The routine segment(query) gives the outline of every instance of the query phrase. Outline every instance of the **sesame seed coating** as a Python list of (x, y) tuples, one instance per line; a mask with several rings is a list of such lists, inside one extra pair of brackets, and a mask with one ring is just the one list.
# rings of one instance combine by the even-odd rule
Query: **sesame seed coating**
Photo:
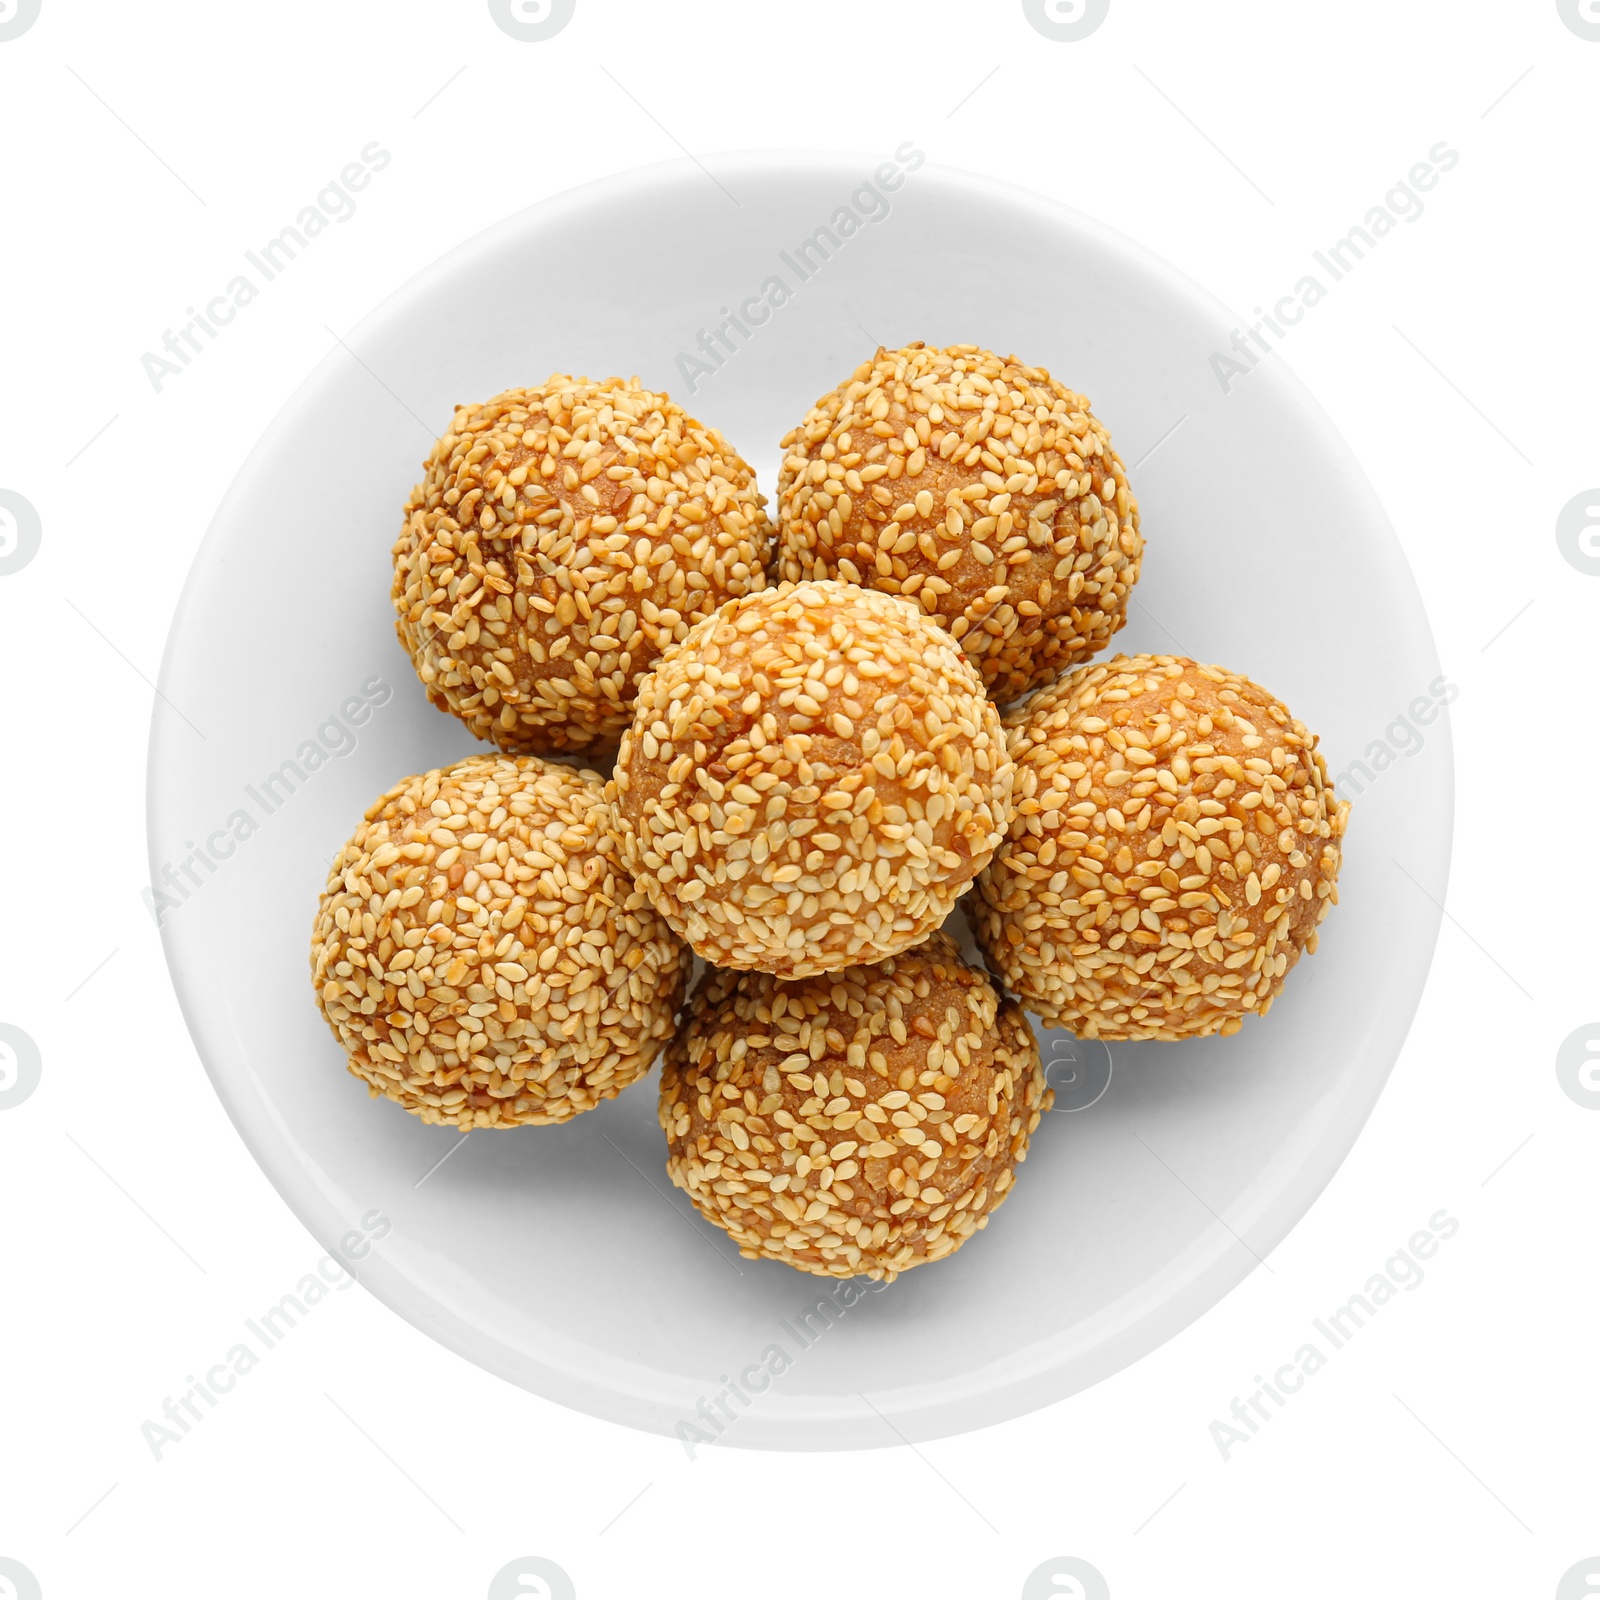
[(468, 1129), (562, 1122), (614, 1095), (646, 1073), (673, 1027), (692, 963), (689, 953), (619, 870), (606, 824), (608, 812), (599, 775), (536, 759), (483, 754), (403, 781), (378, 800), (332, 864), (311, 939), (313, 982), (324, 1017), (347, 1051), (349, 1071), (424, 1120)]
[(952, 940), (940, 932), (915, 949), (881, 962), (791, 983), (760, 973), (709, 972), (690, 1000), (684, 1025), (666, 1054), (661, 1083), (660, 1118), (669, 1146), (668, 1173), (706, 1218), (729, 1232), (745, 1257), (775, 1259), (816, 1275), (892, 1280), (898, 1273), (950, 1254), (982, 1227), (1008, 1194), (1033, 1132), (1051, 1101), (1032, 1031), (1018, 1006), (1002, 999), (986, 975), (964, 964)]
[(1138, 511), (1124, 469), (1087, 401), (1039, 369), (967, 344), (937, 350), (917, 343), (898, 350), (882, 349), (816, 405), (782, 442), (787, 452), (778, 485), (778, 576), (787, 579), (838, 577), (912, 599), (945, 625), (976, 663), (993, 698), (1003, 704), (1101, 651), (1125, 621), (1128, 595), (1139, 573), (1142, 550)]
[(891, 956), (936, 930), (999, 843), (1009, 820), (1012, 773), (1000, 721), (974, 669), (945, 631), (904, 601), (842, 583), (821, 581), (781, 586), (731, 602), (695, 626), (642, 683), (634, 722), (623, 738), (611, 786), (622, 861), (659, 911), (704, 959), (718, 966), (769, 971), (793, 979)]
[(476, 735), (514, 753), (581, 751), (613, 746), (629, 720), (638, 683), (659, 652), (728, 598), (763, 589), (772, 536), (752, 471), (715, 429), (704, 427), (665, 396), (613, 377), (602, 382), (556, 374), (538, 388), (509, 390), (480, 405), (460, 405), (411, 494), (393, 554), (397, 632), (435, 706), (458, 716)]
[(1140, 655), (1085, 666), (1017, 707), (1005, 718), (1010, 748), (1018, 766), (1015, 813), (1008, 838), (982, 877), (970, 907), (972, 929), (993, 971), (1039, 1017), (1085, 1038), (1174, 1040), (1237, 1032), (1247, 1012), (1265, 1014), (1303, 951), (1315, 951), (1317, 926), (1337, 899), (1336, 881), (1349, 804), (1336, 800), (1315, 738), (1270, 694), (1245, 678), (1180, 657)]

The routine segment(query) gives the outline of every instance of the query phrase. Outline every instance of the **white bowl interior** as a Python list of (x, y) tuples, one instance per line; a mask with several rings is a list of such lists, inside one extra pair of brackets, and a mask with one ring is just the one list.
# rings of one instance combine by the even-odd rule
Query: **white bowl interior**
[[(1426, 619), (1403, 556), (1365, 479), (1323, 414), (1275, 360), (1222, 391), (1209, 362), (1235, 321), (1177, 273), (1080, 216), (1005, 186), (921, 166), (804, 281), (781, 256), (850, 206), (877, 159), (767, 155), (709, 159), (727, 194), (688, 161), (629, 174), (529, 209), (459, 249), (376, 311), (306, 382), (243, 468), (199, 555), (173, 628), (152, 735), (150, 806), (153, 874), (214, 843), (163, 919), (170, 968), (201, 1056), (252, 1151), (310, 1230), (331, 1247), (376, 1208), (394, 1228), (355, 1269), (374, 1292), (450, 1347), (527, 1388), (597, 1414), (667, 1433), (779, 1345), (790, 1367), (739, 1414), (726, 1442), (782, 1448), (886, 1445), (992, 1423), (1076, 1391), (1139, 1357), (1217, 1301), (1288, 1232), (1348, 1151), (1399, 1050), (1427, 974), (1447, 864), (1452, 770), (1446, 724), (1365, 784), (1348, 836), (1341, 904), (1270, 1016), (1226, 1040), (1113, 1048), (1115, 1075), (1092, 1109), (1047, 1117), (1010, 1201), (958, 1256), (856, 1299), (778, 1264), (743, 1261), (667, 1182), (652, 1079), (566, 1127), (479, 1132), (428, 1175), (461, 1136), (367, 1098), (313, 1006), (305, 952), (328, 862), (370, 801), (401, 777), (484, 747), (428, 705), (392, 630), (389, 554), (403, 499), (453, 404), (560, 372), (637, 374), (725, 432), (773, 492), (781, 434), (878, 344), (977, 342), (1042, 365), (1089, 396), (1130, 468), (1148, 542), (1144, 571), (1119, 649), (1183, 652), (1257, 678), (1318, 732), (1335, 771), (1365, 752), (1439, 676)], [(791, 297), (691, 392), (679, 356), (778, 273)], [(262, 784), (288, 761), (301, 769), (293, 794)]]

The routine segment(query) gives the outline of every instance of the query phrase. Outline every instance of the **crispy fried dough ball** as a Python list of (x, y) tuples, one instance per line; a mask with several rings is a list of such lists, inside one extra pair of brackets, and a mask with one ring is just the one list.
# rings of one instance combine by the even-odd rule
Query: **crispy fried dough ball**
[(346, 1050), (350, 1072), (424, 1120), (468, 1129), (564, 1121), (622, 1090), (646, 1072), (673, 1028), (691, 964), (690, 954), (620, 871), (606, 826), (608, 811), (598, 775), (532, 758), (482, 755), (403, 781), (375, 803), (332, 865), (312, 934), (313, 982), (323, 1015)]
[(667, 653), (641, 687), (634, 723), (623, 740), (612, 785), (622, 859), (654, 906), (703, 958), (716, 965), (800, 977), (880, 959), (919, 941), (939, 926), (1002, 837), (1009, 818), (1011, 772), (998, 717), (971, 665), (943, 630), (910, 604), (875, 592), (824, 581), (783, 586), (730, 603)]
[(764, 588), (771, 533), (752, 471), (715, 429), (704, 427), (665, 396), (613, 377), (600, 382), (556, 374), (538, 388), (509, 390), (480, 405), (461, 406), (425, 464), (425, 476), (412, 492), (393, 554), (397, 632), (435, 706), (459, 717), (478, 736), (516, 753), (583, 751), (613, 747), (630, 718), (638, 682), (664, 647), (729, 598)]
[(985, 974), (966, 965), (943, 933), (891, 959), (793, 983), (757, 973), (710, 972), (690, 1000), (686, 1020), (663, 1065), (660, 1116), (669, 1144), (668, 1173), (706, 1218), (728, 1231), (746, 1257), (770, 1257), (819, 1276), (885, 1278), (952, 1253), (981, 1228), (1008, 1193), (1041, 1114), (1051, 1102), (1033, 1035), (1019, 1007), (1002, 999)]
[(1123, 467), (1087, 401), (1039, 369), (967, 344), (938, 350), (917, 344), (879, 352), (817, 404), (783, 442), (787, 452), (779, 480), (779, 576), (786, 579), (837, 577), (911, 598), (946, 626), (978, 667), (993, 698), (1004, 704), (1104, 649), (1125, 620), (1128, 595), (1139, 573), (1142, 549), (1138, 512)]
[(1013, 710), (1005, 722), (1018, 771), (1014, 823), (969, 904), (975, 934), (992, 969), (1030, 1010), (1084, 1038), (1176, 1040), (1237, 1031), (1247, 1013), (1265, 1013), (1303, 952), (1316, 949), (1316, 927), (1334, 903), (1348, 804), (1336, 800), (1314, 737), (1270, 694), (1245, 678), (1182, 658), (1142, 655), (1086, 666)]

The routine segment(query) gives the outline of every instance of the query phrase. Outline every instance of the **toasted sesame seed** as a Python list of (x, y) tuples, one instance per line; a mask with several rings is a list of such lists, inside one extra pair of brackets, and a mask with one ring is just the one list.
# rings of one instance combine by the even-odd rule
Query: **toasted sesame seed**
[(974, 668), (943, 629), (914, 606), (876, 592), (826, 580), (779, 587), (727, 603), (666, 653), (643, 683), (608, 792), (615, 804), (620, 857), (654, 906), (703, 958), (719, 966), (801, 977), (880, 959), (918, 942), (938, 927), (1002, 838), (1010, 815), (1011, 767), (997, 715)]
[(763, 589), (772, 533), (751, 470), (718, 433), (690, 417), (667, 397), (615, 377), (599, 382), (557, 374), (535, 389), (511, 389), (480, 405), (461, 405), (427, 460), (393, 550), (396, 629), (434, 705), (459, 717), (477, 736), (516, 753), (599, 750), (613, 746), (628, 723), (639, 682), (660, 652), (726, 599)]
[[(949, 937), (938, 932), (916, 948), (886, 960), (793, 982), (756, 972), (708, 971), (686, 1007), (684, 1024), (663, 1062), (659, 1115), (668, 1143), (668, 1174), (707, 1219), (727, 1231), (746, 1257), (774, 1259), (812, 1274), (885, 1280), (956, 1251), (1006, 1198), (1042, 1114), (1052, 1103), (1031, 1029), (1017, 1004), (1003, 998), (985, 974), (966, 965)], [(801, 1036), (809, 1040), (805, 1071), (790, 1072), (784, 1046)], [(941, 1029), (962, 1046), (947, 1052), (937, 1039)]]
[(1084, 666), (1013, 708), (1004, 721), (1018, 770), (1008, 838), (980, 878), (968, 915), (990, 968), (1040, 1018), (1087, 1038), (1173, 1040), (1236, 1032), (1247, 1014), (1265, 1015), (1302, 953), (1316, 949), (1317, 927), (1334, 903), (1349, 803), (1336, 800), (1315, 738), (1270, 694), (1245, 678), (1183, 658), (1143, 655)]
[[(991, 695), (1001, 704), (1052, 680), (1060, 671), (1101, 651), (1122, 625), (1143, 552), (1138, 509), (1109, 436), (1084, 399), (1044, 371), (969, 344), (934, 350), (918, 343), (877, 353), (817, 404), (787, 436), (778, 489), (778, 577), (788, 580), (840, 577), (910, 599), (944, 624), (977, 666)], [(834, 471), (861, 484), (860, 492), (841, 496)]]
[(483, 754), (403, 781), (378, 800), (333, 862), (316, 916), (311, 951), (313, 982), (321, 1012), (345, 1049), (350, 1072), (425, 1121), (469, 1129), (564, 1121), (620, 1091), (646, 1073), (672, 1029), (691, 966), (690, 954), (619, 868), (600, 776), (538, 758)]

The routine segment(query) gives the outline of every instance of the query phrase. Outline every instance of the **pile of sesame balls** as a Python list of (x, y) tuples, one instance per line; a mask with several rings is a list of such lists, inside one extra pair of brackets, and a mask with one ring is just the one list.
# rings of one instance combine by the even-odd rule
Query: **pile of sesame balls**
[[(561, 376), (457, 409), (410, 496), (393, 553), (396, 629), (430, 700), (494, 747), (397, 783), (372, 806), (331, 867), (311, 939), (314, 991), (355, 1077), (426, 1121), (467, 1129), (565, 1122), (643, 1078), (664, 1048), (658, 1107), (670, 1178), (742, 1251), (822, 1276), (885, 1279), (958, 1250), (1006, 1198), (1051, 1096), (1025, 1010), (1084, 1039), (1175, 1041), (1229, 1033), (1268, 1009), (1334, 901), (1347, 806), (1335, 799), (1314, 736), (1248, 678), (1175, 656), (1096, 657), (1122, 626), (1144, 552), (1137, 504), (1108, 434), (1085, 400), (1040, 369), (976, 346), (877, 350), (784, 437), (775, 527), (752, 470), (721, 435), (638, 381)], [(971, 964), (944, 926), (960, 902), (985, 966)]]

